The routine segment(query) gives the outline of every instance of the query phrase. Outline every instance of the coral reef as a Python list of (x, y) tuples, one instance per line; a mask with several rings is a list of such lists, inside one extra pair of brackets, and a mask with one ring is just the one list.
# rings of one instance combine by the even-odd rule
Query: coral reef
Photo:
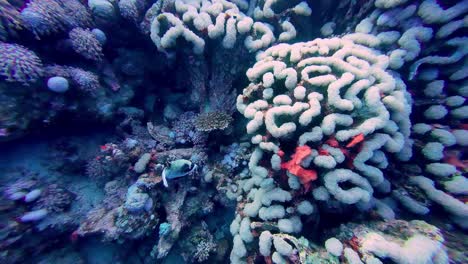
[(0, 0), (0, 221), (0, 263), (228, 263), (467, 263), (468, 220), (467, 139), (467, 30), (468, 1), (402, 0), (79, 0)]
[(88, 29), (74, 28), (69, 33), (71, 44), (74, 50), (79, 54), (87, 59), (93, 60), (99, 62), (103, 56), (101, 43), (92, 32)]
[(77, 27), (88, 27), (92, 25), (92, 17), (84, 5), (79, 0), (47, 0), (43, 1), (39, 0), (28, 1), (28, 2), (23, 10), (21, 10), (21, 18), (24, 22), (25, 26), (35, 34), (38, 39), (43, 35), (47, 35), (60, 32)]
[(43, 70), (43, 66), (40, 58), (32, 51), (23, 46), (15, 44), (11, 44), (0, 42), (0, 51), (1, 59), (0, 70), (0, 75), (4, 77), (6, 81), (11, 82), (19, 82), (26, 85), (37, 80), (42, 76)]

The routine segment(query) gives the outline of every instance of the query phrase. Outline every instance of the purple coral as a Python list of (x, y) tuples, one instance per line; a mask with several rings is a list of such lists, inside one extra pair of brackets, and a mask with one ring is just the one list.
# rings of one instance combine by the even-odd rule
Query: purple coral
[(36, 210), (45, 209), (49, 212), (60, 212), (64, 211), (68, 209), (76, 195), (61, 187), (56, 184), (52, 184), (47, 186), (40, 197), (35, 203), (33, 209)]
[(92, 92), (96, 90), (100, 87), (99, 80), (98, 76), (92, 72), (86, 71), (80, 68), (69, 67), (69, 72), (71, 76), (72, 81), (82, 90), (89, 92)]
[(42, 76), (43, 70), (43, 66), (41, 61), (39, 57), (32, 51), (20, 45), (15, 44), (11, 44), (0, 42), (0, 75), (5, 77), (6, 81), (13, 82), (19, 82), (27, 86), (30, 83), (34, 82)]
[(67, 17), (66, 23), (68, 27), (72, 28), (77, 27), (91, 27), (93, 24), (92, 16), (86, 7), (80, 1), (76, 0), (55, 0), (60, 3)]
[(6, 40), (9, 34), (17, 30), (22, 28), (22, 22), (20, 18), (20, 14), (16, 8), (6, 0), (0, 0), (0, 40)]
[(230, 125), (233, 120), (233, 118), (229, 115), (223, 112), (213, 111), (215, 112), (208, 112), (200, 114), (196, 117), (195, 126), (197, 130), (197, 131), (204, 132), (210, 132), (216, 130), (225, 130)]
[(93, 92), (98, 89), (100, 85), (98, 76), (94, 72), (86, 71), (80, 68), (72, 67), (68, 66), (53, 65), (45, 67), (45, 73), (46, 77), (60, 76), (70, 80), (72, 85), (83, 91), (89, 92)]
[(27, 28), (30, 30), (39, 38), (39, 35), (48, 35), (52, 33), (59, 32), (66, 28), (65, 20), (66, 22), (66, 14), (64, 10), (56, 1), (52, 0), (46, 0), (34, 1), (34, 0), (29, 2), (25, 8), (21, 12), (21, 17), (25, 23)]
[(31, 0), (21, 12), (21, 18), (25, 23), (27, 28), (35, 34), (38, 39), (40, 35), (47, 35), (58, 32), (78, 26), (87, 27), (92, 25), (92, 18), (86, 7), (81, 4), (78, 0)]
[(72, 46), (73, 50), (85, 58), (91, 60), (97, 61), (101, 61), (103, 56), (101, 44), (94, 34), (88, 29), (79, 28), (75, 28), (69, 32), (69, 37), (71, 41)]
[(119, 6), (120, 12), (122, 16), (123, 17), (135, 23), (136, 24), (141, 16), (145, 6), (145, 0), (120, 0), (118, 4)]
[(196, 121), (197, 115), (193, 112), (185, 112), (178, 117), (173, 123), (173, 129), (176, 142), (181, 144), (192, 143), (196, 146), (202, 146), (206, 143), (207, 139), (207, 133), (200, 131), (196, 131)]

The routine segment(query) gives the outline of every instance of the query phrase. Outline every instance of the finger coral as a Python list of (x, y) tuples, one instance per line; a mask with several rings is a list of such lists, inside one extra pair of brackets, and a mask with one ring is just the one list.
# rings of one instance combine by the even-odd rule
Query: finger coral
[[(405, 85), (387, 71), (389, 59), (367, 47), (377, 40), (372, 35), (346, 36), (341, 38), (319, 39), (309, 42), (290, 45), (284, 44), (273, 46), (257, 57), (257, 63), (246, 72), (251, 83), (237, 99), (237, 108), (248, 120), (246, 128), (252, 143), (256, 146), (249, 163), (251, 178), (237, 182), (245, 193), (246, 204), (243, 210), (247, 217), (242, 220), (256, 221), (257, 211), (273, 202), (288, 207), (288, 188), (278, 186), (286, 170), (290, 189), (295, 189), (294, 177), (298, 177), (306, 192), (310, 191), (311, 185), (323, 185), (335, 199), (345, 204), (368, 203), (372, 200), (373, 189), (384, 183), (383, 168), (372, 165), (372, 158), (378, 156), (384, 160), (393, 153), (402, 159), (406, 159), (404, 148), (410, 148), (409, 133), (411, 106)], [(288, 228), (289, 222), (300, 223), (300, 218), (294, 214), (292, 218), (278, 220), (278, 228), (288, 233), (298, 232), (293, 228)], [(251, 240), (236, 231), (231, 230), (234, 235), (238, 233), (241, 239), (238, 244), (250, 244)], [(290, 251), (280, 247), (276, 249), (281, 257), (289, 257)], [(236, 262), (245, 256), (237, 254), (234, 247), (230, 260)], [(288, 144), (295, 141), (297, 146), (293, 154)], [(352, 187), (344, 189), (340, 186), (344, 181)]]
[[(282, 42), (291, 40), (297, 35), (294, 25), (285, 18), (291, 16), (310, 16), (311, 10), (305, 1), (284, 9), (277, 13), (272, 9), (273, 1), (260, 1), (256, 4), (254, 14), (245, 14), (240, 10), (247, 5), (238, 6), (234, 3), (227, 1), (192, 1), (178, 0), (173, 2), (172, 6), (165, 8), (174, 10), (176, 12), (162, 12), (154, 17), (151, 26), (151, 38), (159, 50), (167, 50), (175, 47), (178, 39), (182, 38), (192, 44), (192, 49), (195, 54), (201, 54), (204, 50), (207, 41), (211, 39), (221, 39), (222, 46), (226, 49), (233, 49), (238, 39), (243, 39), (245, 47), (251, 52), (271, 46), (277, 39)], [(282, 33), (275, 36), (272, 23)], [(276, 20), (274, 16), (281, 16), (285, 17), (282, 22)]]

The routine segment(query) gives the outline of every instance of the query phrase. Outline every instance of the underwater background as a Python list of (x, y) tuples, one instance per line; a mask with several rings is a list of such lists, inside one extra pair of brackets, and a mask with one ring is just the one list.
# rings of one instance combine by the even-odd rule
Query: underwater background
[(88, 263), (92, 264), (119, 263), (277, 263), (419, 264), (442, 263), (468, 263), (468, 181), (467, 177), (468, 117), (468, 0), (89, 0), (0, 0), (0, 263)]

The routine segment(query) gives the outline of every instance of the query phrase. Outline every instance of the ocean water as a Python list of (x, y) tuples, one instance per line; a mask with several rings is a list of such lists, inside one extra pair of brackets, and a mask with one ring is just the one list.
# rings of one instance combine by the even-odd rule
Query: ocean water
[(0, 263), (62, 263), (66, 264), (149, 263), (290, 263), (395, 263), (399, 264), (468, 263), (468, 181), (467, 177), (468, 115), (467, 25), (468, 1), (464, 0), (27, 0), (0, 0)]

